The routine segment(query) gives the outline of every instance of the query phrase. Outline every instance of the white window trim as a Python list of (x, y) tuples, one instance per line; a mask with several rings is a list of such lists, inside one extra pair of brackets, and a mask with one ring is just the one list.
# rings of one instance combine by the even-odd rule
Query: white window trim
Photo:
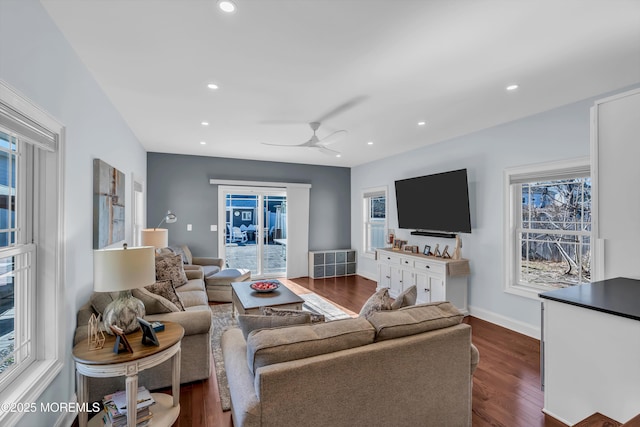
[[(581, 157), (580, 158), (528, 165), (505, 169), (503, 176), (503, 227), (503, 246), (504, 250), (503, 257), (503, 278), (504, 292), (540, 301), (538, 294), (550, 290), (543, 287), (537, 288), (533, 285), (525, 286), (517, 283), (517, 274), (518, 262), (514, 255), (517, 246), (516, 237), (516, 226), (518, 218), (519, 210), (514, 208), (512, 201), (515, 196), (516, 188), (510, 184), (515, 176), (542, 175), (557, 170), (578, 170), (590, 167), (590, 157)], [(593, 230), (591, 240), (593, 246)]]
[(360, 206), (362, 210), (361, 215), (362, 221), (361, 225), (362, 235), (361, 243), (362, 247), (361, 255), (365, 258), (375, 259), (376, 253), (375, 251), (367, 251), (367, 246), (366, 223), (368, 220), (368, 213), (365, 206), (367, 194), (383, 192), (385, 197), (385, 222), (384, 229), (388, 231), (388, 222), (389, 210), (388, 203), (389, 199), (387, 186), (381, 186), (368, 188), (362, 190)]
[[(35, 340), (38, 344), (35, 353), (36, 360), (7, 387), (0, 391), (0, 403), (28, 403), (35, 402), (49, 386), (60, 372), (69, 356), (67, 333), (64, 317), (66, 312), (63, 284), (64, 276), (64, 127), (47, 113), (16, 91), (0, 79), (0, 101), (42, 126), (58, 137), (57, 149), (54, 154), (40, 157), (38, 167), (40, 171), (38, 196), (34, 202), (34, 210), (40, 213), (34, 226), (38, 238), (36, 283), (41, 284), (46, 283), (46, 286), (38, 285), (36, 295), (36, 309), (37, 314)], [(13, 412), (0, 412), (0, 425), (12, 425), (25, 413)]]

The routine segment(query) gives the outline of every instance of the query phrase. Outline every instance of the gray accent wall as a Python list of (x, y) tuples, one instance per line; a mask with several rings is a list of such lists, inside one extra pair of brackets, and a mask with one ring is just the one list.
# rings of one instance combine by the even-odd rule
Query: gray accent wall
[[(211, 232), (210, 226), (218, 221), (218, 186), (209, 183), (209, 179), (303, 183), (311, 184), (310, 195), (309, 250), (317, 250), (349, 248), (351, 244), (351, 219), (350, 168), (259, 161), (149, 152), (147, 156), (147, 227), (154, 227), (159, 223), (167, 210), (172, 210), (178, 217), (178, 222), (161, 227), (169, 229), (169, 244), (188, 244), (195, 256), (217, 256), (217, 239), (222, 230)], [(192, 231), (187, 231), (187, 224), (192, 224)]]

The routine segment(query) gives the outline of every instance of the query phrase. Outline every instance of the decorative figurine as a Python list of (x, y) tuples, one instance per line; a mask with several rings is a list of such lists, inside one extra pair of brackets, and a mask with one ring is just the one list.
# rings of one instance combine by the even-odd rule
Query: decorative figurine
[(101, 317), (100, 313), (96, 318), (96, 314), (92, 314), (88, 322), (88, 344), (89, 350), (93, 350), (102, 349), (104, 345), (105, 339), (104, 333), (100, 330), (99, 326), (101, 322)]
[(461, 259), (461, 250), (462, 244), (461, 239), (459, 235), (456, 235), (456, 242), (453, 254), (452, 259), (457, 260)]

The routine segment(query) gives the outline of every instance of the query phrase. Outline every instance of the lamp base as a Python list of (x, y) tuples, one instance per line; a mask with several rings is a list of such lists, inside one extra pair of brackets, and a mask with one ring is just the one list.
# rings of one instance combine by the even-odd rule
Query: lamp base
[(145, 314), (145, 308), (143, 302), (132, 296), (131, 291), (121, 291), (119, 297), (107, 305), (103, 314), (104, 324), (107, 333), (114, 335), (109, 326), (113, 325), (118, 326), (126, 334), (136, 331), (140, 326), (137, 317), (143, 318)]

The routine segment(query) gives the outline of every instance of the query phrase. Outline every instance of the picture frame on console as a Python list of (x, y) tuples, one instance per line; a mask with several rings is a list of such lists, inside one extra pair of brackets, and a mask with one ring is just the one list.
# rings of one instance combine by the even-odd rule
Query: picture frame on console
[(428, 256), (431, 255), (431, 246), (429, 245), (425, 245), (423, 252), (423, 254)]

